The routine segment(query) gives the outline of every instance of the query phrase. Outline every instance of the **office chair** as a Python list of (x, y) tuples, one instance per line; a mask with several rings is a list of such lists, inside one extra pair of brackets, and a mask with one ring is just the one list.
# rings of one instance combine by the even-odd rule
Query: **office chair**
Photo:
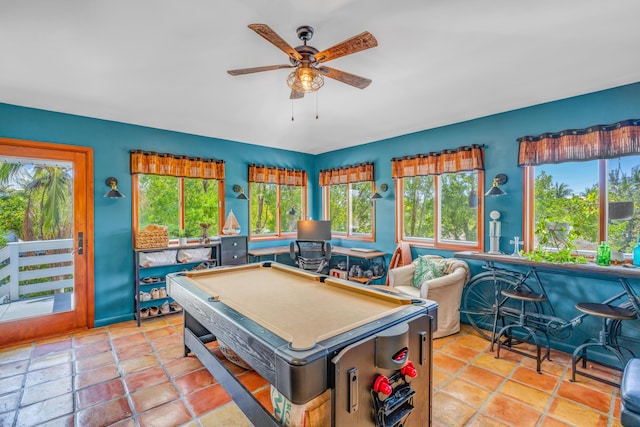
[(305, 270), (313, 271), (324, 274), (328, 274), (329, 268), (329, 261), (331, 257), (331, 246), (329, 241), (315, 241), (297, 240), (290, 243), (290, 256), (298, 267)]

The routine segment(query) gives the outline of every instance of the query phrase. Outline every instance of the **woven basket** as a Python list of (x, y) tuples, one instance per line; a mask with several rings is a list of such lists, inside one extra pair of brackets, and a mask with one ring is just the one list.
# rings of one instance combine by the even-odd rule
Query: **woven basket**
[(163, 248), (168, 246), (168, 229), (166, 226), (162, 226), (155, 224), (151, 224), (144, 229), (137, 232), (136, 233), (135, 245), (137, 249)]

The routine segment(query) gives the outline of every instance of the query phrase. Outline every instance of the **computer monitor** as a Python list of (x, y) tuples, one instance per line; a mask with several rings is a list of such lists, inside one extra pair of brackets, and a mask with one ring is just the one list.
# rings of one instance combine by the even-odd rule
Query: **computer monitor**
[(332, 237), (331, 232), (331, 220), (304, 220), (297, 222), (297, 240), (310, 241), (330, 241)]

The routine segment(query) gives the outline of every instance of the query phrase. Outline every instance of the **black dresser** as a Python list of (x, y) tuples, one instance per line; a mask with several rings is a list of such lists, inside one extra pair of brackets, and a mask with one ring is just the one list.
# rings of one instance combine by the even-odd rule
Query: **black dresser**
[(223, 235), (219, 237), (221, 241), (220, 252), (220, 265), (239, 265), (248, 263), (247, 252), (247, 235)]

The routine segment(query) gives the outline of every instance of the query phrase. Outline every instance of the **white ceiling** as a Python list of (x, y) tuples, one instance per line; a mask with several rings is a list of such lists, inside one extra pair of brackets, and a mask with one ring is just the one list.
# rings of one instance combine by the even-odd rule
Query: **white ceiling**
[[(154, 127), (315, 154), (640, 81), (640, 0), (323, 0), (236, 0), (230, 1), (200, 0), (0, 0), (0, 102)], [(289, 69), (232, 77), (225, 70), (288, 63), (286, 55), (246, 27), (253, 22), (267, 24), (293, 47), (301, 44), (296, 35), (296, 27), (309, 24), (316, 30), (310, 45), (322, 50), (365, 30), (377, 37), (378, 47), (328, 62), (329, 66), (374, 80), (364, 91), (328, 78), (319, 92), (292, 103), (285, 80)], [(296, 121), (291, 122), (292, 104)]]

